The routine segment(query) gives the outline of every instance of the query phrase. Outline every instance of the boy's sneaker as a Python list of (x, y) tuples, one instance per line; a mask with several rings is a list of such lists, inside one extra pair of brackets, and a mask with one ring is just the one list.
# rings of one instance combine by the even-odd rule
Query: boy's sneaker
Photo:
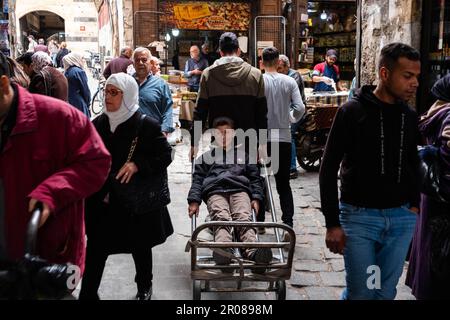
[[(215, 251), (213, 251), (213, 259), (217, 266), (218, 265), (229, 265), (232, 261), (231, 257), (225, 256)], [(227, 273), (233, 273), (234, 271), (234, 269), (230, 268), (228, 268), (221, 269), (222, 272)], [(231, 248), (227, 248), (225, 249), (221, 249), (229, 253), (234, 255), (233, 251)]]
[(253, 261), (257, 264), (267, 264), (271, 262), (273, 257), (272, 250), (269, 248), (258, 248), (250, 254), (248, 258)]
[[(248, 256), (248, 260), (252, 260), (257, 264), (269, 264), (272, 260), (273, 256), (272, 251), (270, 248), (258, 248)], [(261, 268), (259, 269), (253, 269), (252, 272), (254, 273), (261, 274), (266, 272), (266, 268)]]

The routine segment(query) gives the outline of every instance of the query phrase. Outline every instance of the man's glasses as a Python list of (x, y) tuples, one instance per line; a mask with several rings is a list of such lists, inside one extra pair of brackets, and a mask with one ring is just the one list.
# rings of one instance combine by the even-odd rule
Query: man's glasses
[(108, 95), (112, 96), (113, 97), (117, 96), (118, 94), (122, 92), (122, 90), (116, 89), (112, 89), (110, 90), (104, 89), (104, 93), (105, 97)]

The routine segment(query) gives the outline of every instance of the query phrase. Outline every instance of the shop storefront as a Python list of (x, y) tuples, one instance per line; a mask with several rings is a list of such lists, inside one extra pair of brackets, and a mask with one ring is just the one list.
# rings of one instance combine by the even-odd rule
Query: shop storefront
[(307, 10), (307, 14), (300, 15), (299, 24), (299, 51), (297, 57), (297, 65), (304, 77), (308, 86), (312, 87), (311, 73), (315, 65), (324, 61), (326, 53), (329, 49), (334, 49), (338, 54), (337, 64), (340, 70), (341, 85), (346, 88), (350, 88), (352, 80), (355, 76), (354, 63), (356, 56), (356, 41), (357, 35), (356, 28), (357, 6), (356, 1), (308, 1)]
[(422, 12), (422, 39), (421, 43), (422, 67), (421, 85), (419, 89), (417, 106), (420, 113), (425, 111), (434, 103), (432, 95), (430, 93), (431, 88), (436, 81), (450, 73), (450, 0), (432, 0), (428, 1), (424, 1)]
[(0, 1), (1, 8), (0, 19), (0, 51), (4, 54), (8, 56), (10, 55), (11, 47), (10, 48), (9, 16), (9, 4), (8, 0), (2, 0), (4, 1)]
[(200, 45), (207, 44), (210, 54), (214, 56), (219, 57), (217, 52), (219, 39), (221, 34), (226, 31), (230, 31), (236, 33), (241, 40), (241, 48), (244, 58), (248, 58), (249, 54), (248, 41), (250, 35), (252, 16), (252, 5), (251, 1), (179, 1), (168, 0), (170, 1), (160, 1), (158, 11), (162, 13), (159, 16), (159, 34), (167, 34), (165, 39), (168, 44), (168, 58), (169, 64), (173, 60), (173, 56), (178, 52), (178, 62), (180, 69), (183, 69), (186, 61), (189, 57), (189, 50), (192, 45)]

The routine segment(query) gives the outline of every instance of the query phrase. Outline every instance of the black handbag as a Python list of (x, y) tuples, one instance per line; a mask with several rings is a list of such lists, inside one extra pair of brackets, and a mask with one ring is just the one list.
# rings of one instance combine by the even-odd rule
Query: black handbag
[[(145, 176), (139, 173), (139, 172), (132, 176), (129, 182), (121, 184), (119, 180), (115, 179), (115, 175), (110, 175), (111, 185), (111, 191), (112, 195), (127, 212), (128, 214), (136, 216), (143, 215), (162, 208), (170, 203), (170, 195), (166, 170), (161, 171), (151, 176)], [(138, 142), (140, 129), (145, 118), (143, 114), (140, 118), (136, 137), (133, 139), (127, 159), (127, 162), (130, 162)]]
[(421, 192), (439, 202), (450, 202), (450, 195), (444, 193), (441, 186), (442, 168), (439, 148), (434, 145), (427, 145), (425, 146), (419, 146), (418, 151), (420, 160), (420, 164)]

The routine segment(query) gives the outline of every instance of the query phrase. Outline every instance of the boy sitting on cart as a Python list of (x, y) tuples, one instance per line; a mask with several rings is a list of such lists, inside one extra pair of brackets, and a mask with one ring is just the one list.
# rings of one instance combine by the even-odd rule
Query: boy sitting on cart
[[(260, 171), (256, 163), (252, 164), (243, 147), (235, 146), (235, 133), (233, 120), (225, 117), (218, 117), (213, 124), (214, 129), (215, 145), (211, 149), (196, 160), (192, 181), (192, 185), (187, 199), (189, 204), (188, 212), (191, 218), (195, 213), (198, 217), (200, 202), (205, 201), (212, 221), (229, 221), (252, 222), (252, 209), (258, 212), (260, 203), (263, 199), (263, 188), (260, 176)], [(268, 264), (272, 259), (272, 252), (270, 248), (245, 248), (242, 253), (243, 257), (258, 264)], [(254, 228), (236, 228), (237, 235), (241, 242), (256, 242), (256, 232)], [(223, 227), (217, 227), (214, 234), (216, 242), (233, 242), (231, 228)], [(231, 258), (213, 250), (213, 259), (217, 265), (226, 265), (231, 263)], [(225, 250), (232, 254), (232, 249)]]

